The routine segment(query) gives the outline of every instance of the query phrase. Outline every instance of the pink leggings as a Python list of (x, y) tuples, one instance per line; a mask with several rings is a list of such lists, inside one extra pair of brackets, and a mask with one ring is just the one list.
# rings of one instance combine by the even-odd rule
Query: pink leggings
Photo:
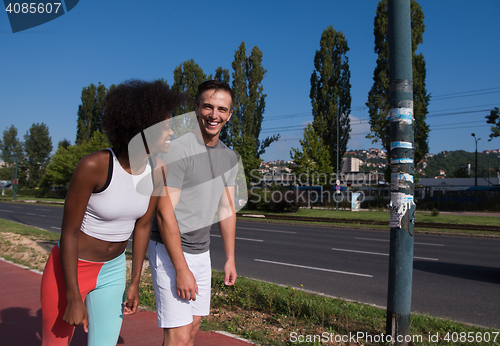
[[(78, 259), (78, 281), (81, 294), (86, 306), (89, 318), (88, 345), (96, 346), (101, 345), (105, 346), (116, 345), (121, 327), (123, 315), (123, 305), (126, 281), (126, 274), (125, 253), (107, 262), (93, 262)], [(67, 304), (65, 285), (61, 267), (59, 246), (57, 244), (51, 252), (42, 277), (41, 290), (42, 318), (42, 346), (69, 345), (73, 335), (75, 327), (68, 324), (62, 320)]]

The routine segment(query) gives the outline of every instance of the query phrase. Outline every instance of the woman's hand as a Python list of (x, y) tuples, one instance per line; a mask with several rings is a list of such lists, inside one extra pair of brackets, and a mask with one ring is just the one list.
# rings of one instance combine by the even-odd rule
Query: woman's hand
[(70, 325), (74, 326), (78, 326), (83, 325), (84, 331), (88, 333), (88, 326), (89, 324), (87, 311), (83, 301), (69, 304), (68, 302), (65, 312), (63, 316), (63, 320)]
[(136, 285), (131, 285), (128, 290), (127, 298), (127, 302), (124, 302), (124, 315), (130, 315), (135, 314), (139, 305), (139, 293), (138, 286)]

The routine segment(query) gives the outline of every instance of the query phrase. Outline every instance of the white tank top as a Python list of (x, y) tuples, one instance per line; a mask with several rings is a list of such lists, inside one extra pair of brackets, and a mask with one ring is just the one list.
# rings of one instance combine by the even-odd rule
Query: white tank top
[[(133, 231), (136, 220), (144, 215), (148, 208), (149, 203), (153, 186), (151, 175), (151, 168), (149, 161), (144, 172), (139, 175), (131, 175), (123, 169), (113, 151), (108, 149), (112, 155), (108, 170), (108, 178), (105, 187), (100, 191), (92, 194), (88, 203), (81, 227), (82, 232), (97, 239), (113, 242), (120, 242), (129, 239)], [(138, 184), (142, 185), (139, 193), (137, 188)], [(144, 188), (144, 184), (151, 188)], [(151, 191), (147, 195), (145, 191)]]

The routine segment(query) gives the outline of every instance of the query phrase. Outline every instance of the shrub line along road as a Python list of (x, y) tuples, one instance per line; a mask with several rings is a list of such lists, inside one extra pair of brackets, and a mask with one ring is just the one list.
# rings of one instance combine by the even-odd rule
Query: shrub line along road
[[(271, 223), (237, 221), (236, 262), (239, 275), (284, 285), (289, 285), (324, 294), (385, 307), (387, 302), (388, 264), (389, 260), (389, 231), (366, 230)], [(421, 313), (488, 327), (500, 329), (500, 297), (498, 293), (500, 286), (500, 239), (415, 234), (412, 298), (412, 313)], [(57, 207), (9, 203), (0, 203), (0, 217), (6, 219), (55, 232), (60, 232), (63, 208)], [(211, 249), (213, 269), (222, 270), (225, 259), (217, 224), (211, 230)]]

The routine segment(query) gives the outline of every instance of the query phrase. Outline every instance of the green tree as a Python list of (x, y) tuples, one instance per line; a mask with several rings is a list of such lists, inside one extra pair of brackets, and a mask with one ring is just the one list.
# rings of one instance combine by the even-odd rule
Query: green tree
[(216, 80), (227, 83), (228, 85), (230, 82), (230, 77), (229, 70), (227, 69), (223, 69), (222, 67), (218, 67), (216, 70), (215, 74), (212, 78), (212, 75), (210, 75), (209, 79), (212, 79)]
[(83, 142), (77, 145), (59, 146), (46, 170), (42, 185), (46, 188), (52, 185), (59, 185), (66, 186), (69, 182), (79, 160), (85, 156), (94, 152), (110, 147), (110, 143), (105, 135), (99, 131), (95, 131), (92, 135), (90, 139)]
[(59, 141), (58, 146), (58, 148), (64, 147), (62, 148), (68, 148), (71, 144), (69, 140), (65, 138), (63, 140)]
[(493, 124), (493, 126), (491, 126), (491, 132), (489, 136), (491, 138), (487, 141), (491, 141), (494, 138), (500, 136), (500, 115), (499, 108), (495, 107), (486, 118), (488, 124)]
[(177, 115), (194, 111), (195, 103), (195, 99), (199, 85), (208, 79), (202, 68), (191, 59), (182, 63), (174, 69), (174, 82), (172, 86), (173, 90), (184, 93), (188, 96), (187, 102), (181, 105), (175, 112)]
[[(390, 109), (390, 84), (388, 29), (388, 0), (380, 0), (377, 6), (376, 15), (374, 22), (375, 52), (378, 56), (373, 78), (374, 83), (368, 95), (368, 100), (366, 104), (369, 110), (371, 133), (366, 137), (372, 139), (374, 144), (380, 140), (387, 153), (390, 154), (390, 121), (387, 117)], [(423, 42), (423, 34), (425, 30), (423, 9), (415, 0), (411, 0), (412, 74), (413, 91), (414, 133), (415, 163), (420, 162), (428, 152), (428, 135), (430, 130), (426, 122), (427, 109), (430, 101), (430, 94), (427, 93), (425, 80), (426, 76), (426, 64), (422, 54), (416, 54), (417, 47)], [(387, 155), (388, 160), (391, 155)]]
[(39, 181), (43, 175), (50, 158), (50, 154), (52, 150), (52, 143), (51, 138), (49, 135), (49, 130), (46, 124), (42, 123), (36, 123), (31, 126), (24, 136), (24, 147), (26, 155), (25, 160), (25, 164), (29, 173), (28, 180), (28, 187), (34, 187), (38, 185)]
[(279, 139), (279, 135), (268, 137), (262, 141), (259, 139), (265, 106), (265, 102), (266, 94), (264, 94), (262, 82), (267, 71), (262, 65), (263, 54), (256, 45), (247, 57), (245, 45), (243, 41), (235, 52), (235, 56), (232, 65), (233, 70), (232, 77), (232, 88), (234, 95), (234, 112), (232, 117), (225, 130), (221, 135), (221, 140), (240, 154), (243, 162), (246, 176), (250, 178), (250, 172), (254, 169), (258, 169), (260, 162), (260, 157), (271, 144)]
[(111, 85), (109, 89), (99, 82), (97, 86), (93, 84), (83, 88), (81, 98), (82, 104), (78, 106), (77, 133), (75, 144), (79, 144), (86, 140), (90, 139), (92, 135), (95, 131), (99, 131), (103, 132), (102, 124), (102, 120), (104, 112), (104, 98), (108, 92), (115, 88), (115, 85)]
[(303, 148), (291, 148), (290, 155), (294, 163), (292, 170), (296, 175), (305, 176), (310, 186), (313, 184), (320, 185), (328, 185), (331, 180), (331, 175), (334, 171), (331, 164), (329, 149), (324, 143), (323, 139), (316, 133), (312, 124), (308, 124), (304, 130), (304, 139), (299, 141), (302, 147)]
[[(335, 30), (332, 26), (328, 26), (323, 32), (320, 41), (320, 49), (315, 52), (314, 63), (315, 69), (311, 76), (311, 87), (310, 96), (312, 105), (313, 125), (315, 132), (321, 137), (329, 152), (332, 167), (339, 169), (336, 165), (337, 151), (340, 158), (345, 154), (351, 131), (349, 115), (351, 106), (349, 61), (346, 55), (349, 50), (348, 44), (342, 32)], [(339, 130), (337, 134), (337, 121)], [(337, 137), (339, 146), (337, 149)]]
[(16, 127), (12, 125), (7, 129), (3, 133), (3, 138), (0, 142), (1, 152), (1, 159), (11, 166), (14, 162), (14, 160), (16, 157), (18, 162), (24, 159), (24, 155), (23, 144), (17, 137), (18, 132)]

